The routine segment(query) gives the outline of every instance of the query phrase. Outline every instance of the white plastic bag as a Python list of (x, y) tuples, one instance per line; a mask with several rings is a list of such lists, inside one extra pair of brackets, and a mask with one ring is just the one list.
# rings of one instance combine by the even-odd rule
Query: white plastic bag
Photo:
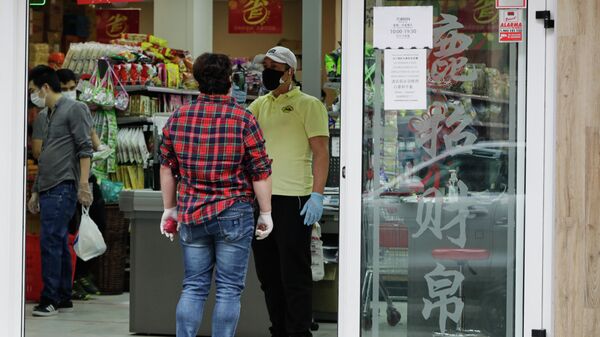
[(78, 233), (74, 243), (74, 249), (78, 257), (85, 261), (87, 261), (103, 254), (107, 248), (102, 235), (97, 226), (89, 216), (89, 208), (83, 207), (82, 205), (82, 212), (80, 225)]
[(311, 263), (312, 277), (313, 281), (319, 281), (323, 279), (325, 275), (324, 264), (323, 243), (321, 239), (321, 229), (318, 222), (313, 225), (312, 229), (311, 240)]

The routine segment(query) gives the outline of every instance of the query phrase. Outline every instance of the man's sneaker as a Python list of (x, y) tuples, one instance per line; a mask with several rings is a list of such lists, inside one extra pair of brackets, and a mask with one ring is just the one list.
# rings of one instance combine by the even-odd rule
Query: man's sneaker
[(32, 314), (34, 316), (41, 317), (45, 317), (54, 316), (58, 314), (58, 310), (56, 308), (53, 304), (39, 304), (38, 306), (34, 307)]
[(79, 283), (88, 294), (95, 295), (100, 295), (101, 293), (98, 288), (94, 285), (90, 278), (91, 277), (83, 277), (78, 280)]
[(56, 306), (56, 309), (61, 313), (69, 312), (73, 312), (73, 305), (72, 301), (68, 300), (60, 303)]

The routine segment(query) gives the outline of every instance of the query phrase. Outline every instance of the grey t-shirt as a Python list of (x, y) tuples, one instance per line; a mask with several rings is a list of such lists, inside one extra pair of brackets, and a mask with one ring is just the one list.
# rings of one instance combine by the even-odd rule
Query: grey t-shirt
[(92, 158), (93, 152), (90, 132), (92, 125), (92, 118), (88, 107), (82, 103), (63, 97), (56, 104), (54, 111), (46, 109), (41, 112), (36, 119), (32, 137), (43, 141), (42, 150), (38, 162), (38, 175), (34, 187), (34, 191), (41, 192), (46, 191), (65, 181), (78, 182), (80, 173), (79, 158)]

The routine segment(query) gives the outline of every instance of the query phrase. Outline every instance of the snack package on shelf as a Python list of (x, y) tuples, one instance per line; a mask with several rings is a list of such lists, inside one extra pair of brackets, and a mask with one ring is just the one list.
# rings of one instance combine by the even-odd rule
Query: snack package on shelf
[(166, 40), (152, 35), (144, 34), (136, 34), (126, 33), (121, 35), (122, 40), (138, 42), (142, 43), (143, 42), (148, 42), (152, 44), (156, 45), (160, 47), (166, 47), (168, 43)]
[(166, 64), (165, 67), (167, 74), (167, 87), (172, 88), (178, 88), (180, 83), (180, 70), (178, 65), (174, 64), (170, 63), (172, 64)]

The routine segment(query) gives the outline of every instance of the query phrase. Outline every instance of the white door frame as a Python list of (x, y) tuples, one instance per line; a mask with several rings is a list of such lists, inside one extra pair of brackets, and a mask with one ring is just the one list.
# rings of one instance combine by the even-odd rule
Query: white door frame
[[(554, 87), (552, 72), (555, 67), (552, 56), (545, 63), (547, 55), (554, 52), (553, 36), (546, 37), (546, 32), (541, 21), (535, 19), (535, 11), (546, 9), (546, 0), (529, 0), (528, 21), (526, 119), (526, 135), (525, 210), (520, 213), (526, 223), (525, 232), (518, 235), (524, 248), (524, 259), (518, 265), (516, 277), (524, 281), (515, 294), (523, 293), (523, 306), (517, 308), (518, 322), (522, 320), (522, 337), (530, 337), (532, 329), (546, 329), (551, 332), (551, 301), (545, 300), (552, 297), (552, 245), (554, 166), (553, 162), (554, 136), (554, 104), (545, 97), (553, 97)], [(342, 115), (341, 160), (343, 170), (340, 187), (340, 264), (338, 336), (351, 337), (360, 337), (361, 244), (362, 164), (363, 107), (364, 25), (364, 0), (344, 0), (342, 10), (342, 46), (343, 50), (341, 104)], [(524, 79), (518, 79), (521, 86)], [(550, 85), (545, 85), (546, 77)]]
[(27, 50), (28, 2), (23, 0), (0, 1), (0, 43), (3, 47), (3, 51), (0, 55), (0, 62), (3, 68), (3, 76), (0, 82), (0, 101), (3, 105), (2, 120), (0, 124), (0, 143), (3, 144), (2, 161), (0, 168), (0, 177), (2, 184), (2, 191), (0, 195), (0, 214), (2, 214), (2, 233), (0, 237), (0, 303), (0, 336), (21, 336), (24, 328), (23, 275), (24, 268), (23, 263), (23, 237), (25, 215), (24, 204), (25, 159), (26, 109), (26, 92)]

